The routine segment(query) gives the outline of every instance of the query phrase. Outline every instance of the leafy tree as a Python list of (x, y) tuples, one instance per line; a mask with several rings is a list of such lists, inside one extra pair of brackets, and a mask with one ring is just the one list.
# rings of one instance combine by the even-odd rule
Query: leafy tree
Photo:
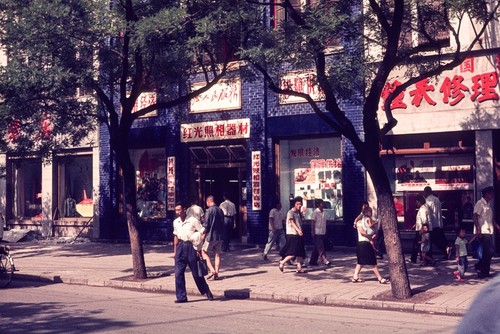
[[(398, 124), (391, 110), (391, 102), (405, 89), (423, 79), (435, 76), (460, 64), (485, 35), (488, 24), (498, 16), (499, 1), (467, 0), (371, 0), (355, 2), (348, 0), (324, 0), (308, 1), (306, 6), (301, 1), (287, 0), (274, 1), (246, 0), (255, 6), (274, 7), (270, 12), (281, 13), (270, 18), (275, 29), (255, 31), (253, 37), (241, 52), (242, 57), (248, 60), (264, 75), (271, 90), (280, 94), (292, 95), (304, 98), (319, 117), (351, 142), (356, 152), (356, 157), (366, 169), (374, 184), (388, 254), (393, 296), (402, 300), (411, 297), (411, 290), (397, 226), (397, 222), (390, 183), (380, 157), (380, 151), (385, 135)], [(317, 103), (311, 96), (297, 90), (291, 85), (280, 85), (280, 75), (295, 68), (314, 71), (317, 83), (325, 95), (324, 102)], [(402, 67), (406, 70), (406, 79), (385, 99), (384, 106), (387, 122), (380, 125), (377, 113), (384, 88), (391, 73)], [(357, 129), (346, 113), (344, 101), (356, 101), (362, 110), (362, 132)], [(464, 33), (473, 35), (466, 46), (462, 42)], [(414, 41), (412, 36), (418, 36), (418, 42)]]
[[(233, 51), (240, 42), (245, 21), (253, 18), (258, 12), (240, 9), (235, 0), (189, 0), (185, 1), (165, 0), (32, 0), (27, 1), (2, 0), (0, 4), (1, 20), (0, 42), (6, 50), (8, 62), (0, 71), (0, 118), (4, 150), (36, 150), (44, 152), (77, 144), (100, 124), (106, 124), (110, 137), (110, 147), (116, 153), (117, 165), (122, 176), (123, 202), (130, 237), (134, 277), (146, 278), (146, 271), (136, 205), (135, 171), (129, 154), (128, 136), (133, 123), (140, 117), (154, 110), (175, 108), (183, 105), (218, 82), (228, 71)], [(157, 92), (157, 100), (151, 105), (133, 112), (134, 105), (142, 92)], [(193, 91), (187, 83), (193, 75), (201, 75), (206, 85)], [(227, 53), (220, 52), (222, 44)]]

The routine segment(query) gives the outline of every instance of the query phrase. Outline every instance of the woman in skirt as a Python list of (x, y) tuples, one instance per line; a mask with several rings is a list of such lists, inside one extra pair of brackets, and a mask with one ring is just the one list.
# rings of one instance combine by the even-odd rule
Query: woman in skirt
[(375, 234), (370, 235), (367, 231), (370, 225), (369, 223), (372, 219), (373, 210), (369, 206), (363, 207), (363, 218), (357, 222), (358, 240), (356, 251), (357, 258), (357, 262), (352, 280), (353, 283), (363, 282), (362, 281), (359, 276), (362, 267), (366, 265), (371, 267), (380, 284), (384, 284), (388, 283), (388, 279), (383, 278), (378, 269), (375, 251), (370, 241), (377, 235)]
[(286, 244), (279, 254), (283, 257), (279, 264), (279, 270), (283, 273), (285, 263), (295, 258), (297, 268), (296, 273), (306, 273), (302, 268), (303, 259), (305, 256), (305, 247), (303, 238), (301, 213), (300, 213), (302, 205), (302, 199), (300, 196), (293, 199), (294, 206), (288, 211), (286, 221)]

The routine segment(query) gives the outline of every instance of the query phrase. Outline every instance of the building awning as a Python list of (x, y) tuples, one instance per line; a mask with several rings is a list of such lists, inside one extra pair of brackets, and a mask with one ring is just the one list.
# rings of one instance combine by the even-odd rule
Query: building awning
[(217, 146), (197, 146), (189, 147), (190, 152), (193, 159), (196, 164), (211, 163), (223, 163), (242, 162), (246, 161), (247, 157), (247, 151), (244, 145), (219, 145)]

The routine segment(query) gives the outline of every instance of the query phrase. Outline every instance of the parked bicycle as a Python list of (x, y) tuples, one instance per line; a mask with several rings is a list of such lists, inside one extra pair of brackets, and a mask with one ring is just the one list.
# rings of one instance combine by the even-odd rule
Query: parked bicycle
[(13, 259), (10, 253), (10, 247), (7, 245), (0, 245), (0, 288), (5, 288), (11, 283), (12, 279), (15, 269)]

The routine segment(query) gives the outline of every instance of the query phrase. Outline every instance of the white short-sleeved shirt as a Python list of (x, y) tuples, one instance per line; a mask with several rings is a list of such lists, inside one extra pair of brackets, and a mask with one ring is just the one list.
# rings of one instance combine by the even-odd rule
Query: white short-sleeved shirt
[(173, 234), (179, 239), (183, 241), (193, 241), (193, 236), (195, 232), (203, 233), (204, 228), (201, 224), (196, 218), (192, 217), (187, 217), (183, 222), (179, 216), (174, 220), (173, 225), (174, 231), (173, 229)]
[[(366, 231), (368, 227), (367, 221), (371, 219), (370, 217), (364, 216), (363, 217), (363, 218), (357, 222), (357, 227), (359, 228), (360, 226)], [(358, 236), (358, 242), (365, 241), (369, 242), (371, 240), (364, 236), (357, 230)]]
[[(432, 228), (441, 228), (443, 227), (442, 216), (441, 203), (438, 197), (435, 196), (431, 194), (426, 197), (426, 203), (429, 208), (430, 212), (431, 224)], [(430, 230), (432, 230), (431, 227)]]
[(431, 218), (430, 217), (430, 212), (429, 208), (426, 204), (422, 204), (417, 213), (416, 220), (415, 229), (416, 231), (420, 231), (423, 224), (428, 224), (429, 226), (429, 230), (432, 230), (432, 226), (430, 223)]
[(275, 229), (280, 230), (278, 229), (283, 229), (283, 222), (284, 218), (281, 210), (276, 209), (278, 208), (274, 208), (270, 210), (269, 217), (269, 230), (272, 230), (271, 221), (272, 219), (272, 223)]
[(326, 233), (326, 219), (324, 213), (318, 208), (316, 208), (313, 212), (312, 217), (313, 222), (314, 220), (314, 233), (317, 235), (325, 235)]
[(293, 226), (291, 222), (292, 219), (298, 227), (301, 228), (302, 224), (300, 212), (293, 209), (290, 209), (287, 214), (286, 223), (286, 234), (293, 235), (298, 235), (297, 231), (293, 228)]
[[(479, 217), (479, 224), (481, 227), (481, 234), (494, 234), (493, 217), (493, 211), (491, 207), (487, 201), (483, 198), (481, 198), (474, 207), (474, 214), (477, 214)], [(474, 233), (476, 233), (476, 227), (474, 224)]]
[(228, 217), (232, 217), (236, 215), (236, 209), (235, 204), (228, 200), (224, 200), (219, 206), (222, 210), (224, 214), (224, 216)]

